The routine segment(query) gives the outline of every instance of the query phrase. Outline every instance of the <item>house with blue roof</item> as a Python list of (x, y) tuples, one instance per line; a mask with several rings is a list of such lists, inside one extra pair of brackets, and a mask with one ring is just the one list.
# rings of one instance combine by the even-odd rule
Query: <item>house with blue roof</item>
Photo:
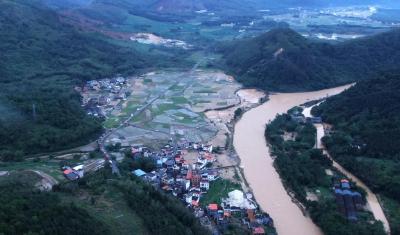
[(139, 177), (141, 177), (147, 174), (145, 173), (147, 172), (142, 171), (144, 170), (138, 169), (131, 172), (133, 173), (133, 174)]

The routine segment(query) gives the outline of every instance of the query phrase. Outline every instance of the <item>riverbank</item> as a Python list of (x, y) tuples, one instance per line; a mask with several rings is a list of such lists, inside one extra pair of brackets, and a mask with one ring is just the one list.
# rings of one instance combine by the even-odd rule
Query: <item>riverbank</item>
[(264, 135), (265, 124), (274, 119), (277, 114), (282, 113), (293, 107), (309, 101), (319, 99), (338, 94), (352, 85), (343, 86), (314, 92), (294, 93), (278, 93), (269, 95), (269, 101), (244, 113), (242, 117), (235, 126), (234, 139), (233, 138), (234, 147), (240, 159), (244, 174), (261, 208), (272, 216), (278, 233), (285, 235), (300, 234), (317, 235), (322, 234), (319, 228), (313, 224), (310, 218), (304, 216), (300, 209), (292, 201), (284, 188), (279, 175), (276, 171), (273, 165), (273, 160), (269, 152), (269, 148), (265, 140)]
[[(329, 235), (368, 234), (385, 235), (383, 226), (375, 220), (366, 203), (362, 196), (364, 191), (353, 182), (349, 183), (349, 179), (334, 167), (329, 159), (320, 150), (316, 148), (316, 138), (317, 130), (311, 122), (305, 121), (304, 117), (300, 113), (301, 108), (295, 107), (288, 111), (288, 113), (278, 115), (272, 122), (268, 124), (265, 133), (265, 137), (267, 141), (271, 146), (271, 153), (275, 157), (274, 166), (282, 179), (285, 189), (304, 205), (308, 215), (311, 217), (313, 222), (321, 229), (324, 234)], [(344, 197), (343, 192), (349, 193)], [(349, 221), (357, 221), (356, 224)], [(287, 136), (292, 136), (292, 138), (287, 138)]]
[[(366, 184), (353, 174), (340, 165), (338, 162), (333, 159), (323, 144), (322, 139), (325, 136), (327, 127), (332, 128), (329, 124), (324, 123), (322, 124), (314, 124), (315, 128), (316, 128), (317, 132), (316, 148), (322, 149), (324, 154), (332, 161), (334, 169), (335, 168), (348, 178), (354, 182), (366, 192), (366, 199), (369, 209), (373, 214), (375, 219), (382, 222), (384, 226), (385, 231), (390, 235), (390, 228), (389, 223), (385, 215), (384, 211), (378, 198)], [(307, 108), (302, 113), (307, 117), (311, 117), (311, 110), (314, 105)]]
[(354, 182), (356, 182), (358, 186), (365, 190), (366, 194), (366, 199), (370, 210), (374, 216), (376, 220), (380, 221), (383, 223), (385, 231), (389, 234), (390, 234), (390, 228), (389, 223), (385, 215), (382, 207), (377, 195), (374, 194), (368, 186), (357, 177), (350, 172), (348, 171), (344, 168), (331, 157), (329, 153), (323, 145), (322, 144), (323, 151), (326, 156), (333, 162), (333, 166), (343, 174)]
[[(264, 92), (254, 89), (249, 89), (241, 88), (234, 92), (240, 101), (236, 105), (222, 109), (217, 109), (205, 111), (204, 113), (208, 120), (212, 122), (219, 131), (215, 137), (207, 143), (216, 146), (220, 146), (223, 150), (218, 154), (217, 161), (217, 166), (225, 169), (221, 171), (221, 177), (241, 184), (244, 191), (249, 192), (251, 191), (245, 178), (242, 169), (239, 168), (240, 164), (240, 159), (237, 155), (233, 147), (234, 124), (241, 118), (239, 117), (235, 117), (235, 110), (240, 109), (244, 112), (260, 105), (261, 102), (266, 99), (266, 95)], [(237, 176), (239, 176), (239, 180)]]

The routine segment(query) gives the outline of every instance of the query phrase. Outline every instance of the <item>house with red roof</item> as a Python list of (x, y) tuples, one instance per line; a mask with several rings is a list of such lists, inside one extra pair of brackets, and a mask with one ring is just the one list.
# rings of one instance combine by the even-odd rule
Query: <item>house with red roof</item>
[(209, 210), (212, 211), (218, 211), (218, 204), (209, 204), (208, 207)]
[(262, 226), (258, 226), (258, 227), (253, 228), (253, 234), (256, 235), (261, 235), (265, 234), (265, 231), (263, 227)]

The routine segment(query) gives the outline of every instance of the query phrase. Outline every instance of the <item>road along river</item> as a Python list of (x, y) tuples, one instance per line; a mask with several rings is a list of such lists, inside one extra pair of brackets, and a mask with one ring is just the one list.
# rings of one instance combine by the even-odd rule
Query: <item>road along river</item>
[[(313, 124), (317, 130), (317, 139), (316, 148), (322, 149), (324, 153), (328, 158), (332, 160), (334, 167), (343, 174), (353, 181), (357, 183), (357, 185), (365, 190), (367, 194), (366, 199), (370, 210), (373, 214), (376, 220), (378, 220), (382, 222), (384, 226), (385, 231), (390, 235), (390, 226), (377, 197), (369, 188), (367, 185), (366, 185), (358, 178), (344, 168), (331, 157), (329, 153), (325, 148), (322, 143), (322, 139), (325, 135), (325, 129), (324, 124)], [(311, 110), (315, 105), (304, 109), (303, 113), (305, 117), (311, 117)]]
[(293, 202), (285, 190), (280, 177), (273, 165), (273, 160), (270, 155), (269, 150), (264, 135), (265, 125), (274, 119), (277, 114), (283, 113), (293, 107), (304, 103), (308, 101), (315, 100), (340, 93), (352, 85), (347, 85), (339, 87), (312, 92), (294, 93), (277, 93), (269, 96), (269, 101), (245, 113), (235, 126), (234, 139), (234, 147), (241, 160), (241, 164), (243, 168), (245, 177), (253, 191), (255, 197), (261, 208), (272, 216), (278, 234), (283, 235), (291, 235), (295, 234), (306, 235), (319, 235), (323, 233), (320, 230), (312, 221), (309, 217), (305, 217), (298, 206)]
[(370, 210), (374, 216), (376, 220), (378, 220), (382, 222), (384, 226), (385, 231), (389, 234), (390, 234), (390, 226), (377, 197), (369, 188), (367, 185), (366, 185), (358, 178), (344, 168), (338, 163), (333, 159), (324, 147), (321, 140), (323, 136), (324, 138), (325, 133), (324, 126), (321, 124), (314, 124), (317, 129), (317, 140), (319, 144), (320, 145), (316, 148), (322, 148), (324, 153), (332, 160), (333, 164), (333, 166), (343, 174), (347, 176), (348, 178), (357, 183), (357, 185), (365, 190), (367, 194), (366, 197), (367, 202)]

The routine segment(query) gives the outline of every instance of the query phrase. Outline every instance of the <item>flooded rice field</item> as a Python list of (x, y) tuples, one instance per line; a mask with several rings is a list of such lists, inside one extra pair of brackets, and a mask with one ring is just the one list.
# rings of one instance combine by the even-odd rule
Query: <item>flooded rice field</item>
[(203, 112), (212, 109), (218, 109), (236, 105), (240, 103), (240, 99), (235, 93), (241, 86), (229, 76), (221, 72), (217, 71), (194, 70), (190, 72), (180, 71), (159, 71), (145, 74), (141, 76), (132, 78), (128, 80), (130, 93), (126, 100), (109, 115), (106, 122), (109, 128), (119, 125), (129, 118), (125, 126), (116, 131), (109, 138), (109, 142), (120, 142), (124, 145), (134, 144), (147, 145), (157, 143), (163, 144), (172, 138), (181, 139), (192, 142), (206, 142), (212, 139), (218, 133), (219, 128), (210, 121)]

